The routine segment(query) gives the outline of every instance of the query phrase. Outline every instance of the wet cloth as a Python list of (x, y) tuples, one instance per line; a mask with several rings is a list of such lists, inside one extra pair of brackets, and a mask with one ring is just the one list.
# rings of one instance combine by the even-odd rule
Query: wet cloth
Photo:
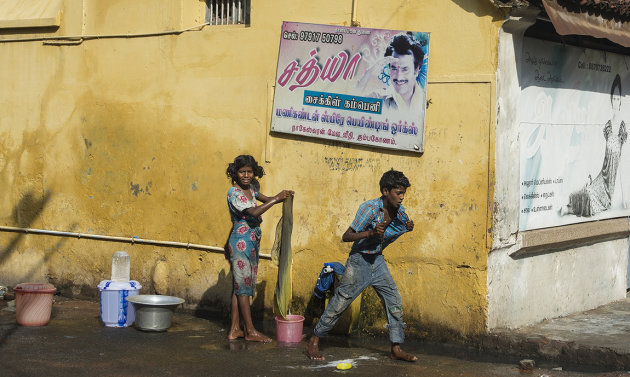
[(345, 267), (341, 263), (335, 262), (325, 263), (321, 271), (317, 280), (314, 290), (314, 295), (322, 300), (326, 296), (328, 296), (333, 288), (336, 275), (342, 276), (345, 271)]
[(257, 277), (261, 232), (260, 225), (262, 218), (249, 215), (244, 211), (257, 206), (257, 199), (260, 194), (257, 190), (250, 189), (253, 200), (248, 199), (244, 192), (240, 189), (236, 187), (231, 187), (228, 191), (227, 197), (228, 207), (233, 227), (228, 242), (231, 267), (233, 276), (234, 292), (237, 295), (244, 295), (253, 296)]
[[(379, 253), (386, 247), (407, 231), (406, 224), (409, 220), (404, 207), (400, 205), (396, 216), (385, 230), (382, 240), (377, 237), (367, 238), (362, 239), (353, 243), (351, 251), (370, 254)], [(350, 227), (357, 233), (375, 229), (377, 224), (384, 221), (384, 216), (383, 197), (372, 199), (361, 204)]]
[(572, 213), (578, 216), (592, 216), (610, 208), (612, 196), (614, 192), (615, 184), (620, 158), (622, 147), (627, 138), (625, 123), (621, 121), (617, 135), (613, 135), (612, 124), (609, 120), (604, 128), (604, 137), (606, 141), (606, 146), (604, 159), (602, 168), (597, 177), (588, 183), (582, 188), (570, 195), (569, 200)]
[(278, 270), (277, 284), (274, 292), (275, 300), (274, 311), (285, 319), (289, 313), (289, 308), (292, 295), (292, 261), (291, 238), (293, 222), (293, 216), (292, 212), (293, 204), (293, 197), (289, 196), (283, 203), (283, 214), (279, 224), (281, 224), (279, 236), (274, 243), (274, 250), (277, 246), (278, 250), (277, 253), (272, 251), (272, 255), (277, 254)]

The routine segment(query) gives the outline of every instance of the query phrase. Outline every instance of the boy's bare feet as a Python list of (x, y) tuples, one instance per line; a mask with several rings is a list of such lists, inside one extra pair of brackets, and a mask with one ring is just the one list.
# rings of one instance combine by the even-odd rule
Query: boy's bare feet
[(310, 360), (323, 360), (325, 359), (323, 355), (321, 353), (319, 349), (318, 344), (319, 338), (313, 334), (307, 343), (306, 348), (307, 354)]
[(272, 342), (272, 339), (254, 330), (250, 332), (245, 335), (245, 339), (248, 341), (251, 341), (264, 343), (268, 343)]
[(416, 356), (409, 354), (403, 351), (398, 344), (394, 344), (396, 345), (392, 345), (391, 349), (390, 358), (396, 360), (401, 360), (410, 362), (414, 362), (418, 360)]
[(240, 328), (234, 329), (233, 327), (228, 334), (228, 340), (235, 340), (239, 338), (243, 338), (244, 337), (244, 333)]

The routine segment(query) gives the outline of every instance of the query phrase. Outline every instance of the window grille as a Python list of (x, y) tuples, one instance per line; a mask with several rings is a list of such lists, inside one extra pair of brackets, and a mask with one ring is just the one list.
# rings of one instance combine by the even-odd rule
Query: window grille
[(206, 6), (206, 15), (205, 22), (211, 25), (250, 24), (250, 0), (205, 0)]

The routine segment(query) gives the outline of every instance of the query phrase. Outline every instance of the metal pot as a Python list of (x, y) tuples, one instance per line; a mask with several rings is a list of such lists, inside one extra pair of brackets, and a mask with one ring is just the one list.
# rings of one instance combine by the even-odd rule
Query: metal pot
[(145, 331), (166, 331), (171, 325), (173, 313), (176, 307), (185, 301), (180, 298), (172, 296), (154, 295), (136, 295), (127, 297), (127, 301), (133, 303), (135, 310), (135, 326), (139, 329)]

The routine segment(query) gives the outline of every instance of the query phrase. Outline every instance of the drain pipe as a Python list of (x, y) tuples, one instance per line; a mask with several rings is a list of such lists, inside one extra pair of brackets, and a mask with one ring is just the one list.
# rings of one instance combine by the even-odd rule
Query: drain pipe
[(23, 38), (14, 38), (0, 39), (0, 43), (27, 42), (42, 41), (44, 45), (78, 45), (87, 40), (120, 38), (137, 38), (161, 36), (172, 35), (177, 35), (192, 31), (200, 31), (210, 23), (204, 23), (184, 29), (178, 30), (173, 30), (158, 32), (123, 34), (86, 35), (58, 36), (27, 37)]
[(351, 26), (356, 27), (360, 27), (360, 24), (357, 19), (357, 10), (358, 0), (352, 0), (351, 20)]
[[(164, 241), (145, 239), (134, 237), (121, 237), (83, 233), (58, 231), (16, 227), (0, 226), (0, 231), (9, 232), (31, 234), (48, 235), (52, 236), (81, 238), (105, 241), (118, 242), (136, 244), (142, 244), (160, 246), (202, 250), (208, 252), (223, 253), (225, 252), (224, 248), (220, 247), (197, 244), (169, 241)], [(271, 254), (260, 254), (259, 257), (263, 259), (271, 259)]]

